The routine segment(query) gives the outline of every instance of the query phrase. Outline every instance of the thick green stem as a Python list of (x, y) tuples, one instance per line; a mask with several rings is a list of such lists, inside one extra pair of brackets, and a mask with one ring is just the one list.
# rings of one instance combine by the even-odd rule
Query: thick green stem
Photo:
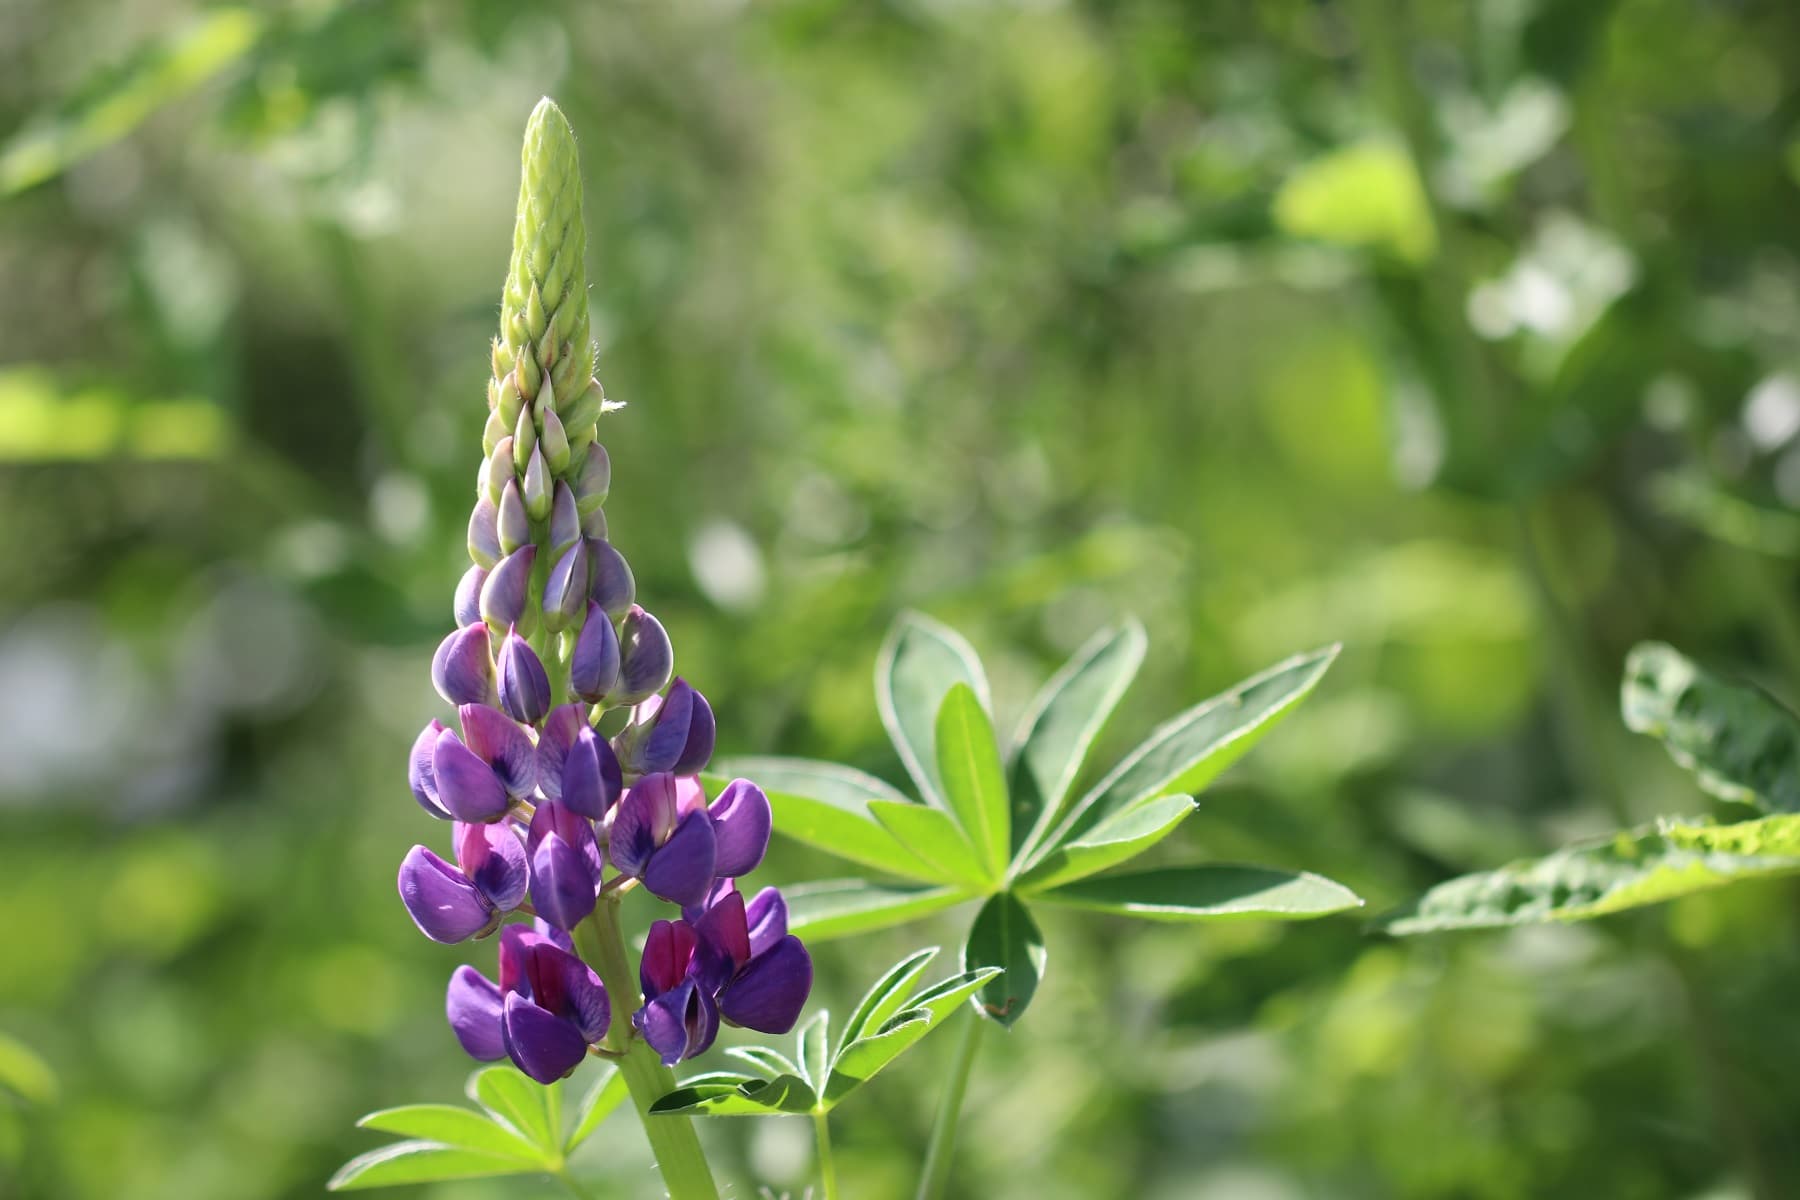
[(628, 1014), (637, 1004), (641, 994), (625, 948), (619, 913), (620, 896), (616, 893), (601, 897), (593, 914), (576, 929), (575, 937), (583, 957), (594, 967), (606, 987), (614, 1016), (604, 1045), (617, 1056), (619, 1065), (671, 1200), (717, 1200), (718, 1193), (692, 1121), (684, 1116), (650, 1114), (651, 1105), (677, 1087), (675, 1077), (646, 1043), (634, 1037)]
[(967, 1023), (952, 1069), (952, 1075), (935, 1117), (924, 1168), (916, 1196), (918, 1200), (935, 1200), (943, 1194), (954, 1152), (960, 1114), (973, 1064), (988, 1020), (971, 1010), (966, 1019)]
[(830, 1135), (828, 1113), (816, 1110), (812, 1114), (816, 1132), (817, 1150), (823, 1200), (839, 1200), (839, 1191)]

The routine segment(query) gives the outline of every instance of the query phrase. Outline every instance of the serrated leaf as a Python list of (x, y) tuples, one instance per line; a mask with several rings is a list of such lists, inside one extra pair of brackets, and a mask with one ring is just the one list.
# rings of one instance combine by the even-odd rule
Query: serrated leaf
[(772, 1080), (783, 1074), (801, 1075), (801, 1068), (785, 1055), (770, 1047), (755, 1045), (729, 1047), (725, 1053), (749, 1064), (766, 1078)]
[(999, 967), (1005, 974), (990, 979), (980, 988), (977, 999), (984, 1014), (1008, 1027), (1017, 1021), (1031, 1002), (1047, 962), (1047, 952), (1039, 929), (1025, 906), (1010, 893), (1003, 892), (990, 897), (977, 914), (963, 951), (964, 971), (974, 971), (987, 967)]
[(1459, 877), (1434, 887), (1410, 907), (1383, 922), (1389, 933), (1407, 935), (1448, 930), (1585, 920), (1755, 878), (1800, 873), (1800, 815), (1784, 814), (1727, 825), (1667, 818), (1647, 827), (1565, 847), (1541, 858), (1518, 861), (1498, 869)]
[(846, 1024), (842, 1036), (844, 1044), (852, 1042), (870, 1028), (876, 1028), (901, 1007), (913, 982), (940, 950), (936, 947), (928, 947), (914, 953), (891, 967), (866, 993), (856, 1006)]
[(628, 1094), (628, 1085), (622, 1072), (608, 1064), (586, 1093), (576, 1112), (575, 1126), (563, 1144), (565, 1153), (571, 1152), (587, 1139), (612, 1112), (616, 1110)]
[(1142, 626), (1134, 620), (1101, 632), (1081, 647), (1036, 695), (1022, 723), (1009, 776), (1012, 857), (1022, 860), (1030, 855), (1060, 813), (1095, 740), (1133, 680), (1146, 652), (1147, 640)]
[(1034, 894), (1035, 899), (1067, 906), (1157, 920), (1178, 921), (1235, 918), (1302, 919), (1332, 914), (1362, 905), (1362, 900), (1344, 886), (1315, 874), (1233, 864), (1199, 864), (1137, 871), (1083, 880)]
[(1092, 875), (1139, 855), (1170, 835), (1198, 806), (1191, 796), (1155, 796), (1129, 807), (1100, 823), (1087, 836), (1054, 848), (1015, 882), (1016, 889), (1026, 894)]
[(852, 1091), (856, 1090), (931, 1030), (999, 972), (997, 968), (986, 968), (947, 979), (904, 1002), (904, 1006), (878, 1024), (870, 1022), (871, 1033), (846, 1041), (833, 1064), (820, 1104), (828, 1111)]
[(1283, 662), (1189, 709), (1161, 725), (1076, 804), (1036, 852), (1037, 859), (1059, 844), (1082, 838), (1106, 818), (1150, 796), (1178, 793), (1195, 795), (1246, 752), (1313, 689), (1337, 655), (1339, 647), (1333, 646)]
[(959, 682), (970, 687), (985, 708), (990, 703), (985, 675), (971, 646), (953, 630), (916, 612), (900, 613), (882, 648), (876, 664), (877, 705), (883, 723), (901, 759), (927, 804), (945, 808), (946, 800), (936, 772), (935, 722), (946, 693)]
[(964, 833), (945, 810), (909, 802), (877, 801), (869, 803), (872, 814), (902, 845), (933, 868), (938, 882), (984, 887), (991, 882), (988, 871)]
[(962, 886), (937, 886), (886, 885), (855, 879), (813, 882), (782, 889), (788, 904), (790, 933), (803, 934), (809, 942), (885, 928), (910, 921), (969, 898), (974, 893)]
[(497, 1119), (511, 1126), (528, 1140), (547, 1150), (559, 1145), (559, 1131), (550, 1123), (543, 1095), (544, 1089), (508, 1063), (480, 1069), (471, 1076), (466, 1089), (468, 1096), (480, 1104)]
[(816, 1089), (822, 1085), (827, 1076), (831, 1059), (829, 1035), (829, 1010), (820, 1009), (803, 1025), (796, 1036), (802, 1077)]
[(1010, 845), (1010, 813), (1005, 781), (992, 724), (973, 691), (961, 683), (949, 690), (938, 713), (935, 729), (938, 770), (948, 804), (989, 879), (997, 881), (1005, 871)]
[(420, 1104), (382, 1110), (365, 1115), (356, 1123), (360, 1127), (499, 1156), (508, 1156), (535, 1163), (542, 1162), (544, 1156), (541, 1150), (509, 1127), (490, 1119), (487, 1115), (456, 1106), (440, 1104)]
[(682, 1113), (704, 1116), (762, 1116), (774, 1114), (806, 1114), (812, 1111), (817, 1102), (816, 1094), (805, 1081), (793, 1075), (783, 1075), (774, 1080), (748, 1079), (737, 1085), (710, 1082), (686, 1085), (657, 1100), (650, 1109), (653, 1114)]
[(1645, 643), (1635, 647), (1627, 659), (1621, 697), (1624, 720), (1630, 729), (1661, 739), (1677, 763), (1694, 772), (1699, 785), (1712, 795), (1775, 812), (1800, 812), (1800, 721), (1770, 696), (1755, 687), (1731, 683), (1709, 673), (1671, 647), (1658, 643)]
[(834, 764), (794, 758), (748, 757), (716, 763), (717, 770), (701, 777), (709, 796), (715, 796), (732, 777), (741, 776), (757, 783), (769, 797), (776, 832), (850, 861), (905, 878), (934, 881), (938, 873), (911, 853), (874, 819), (867, 806), (872, 799), (907, 803), (905, 795), (873, 776)]
[(329, 1191), (358, 1190), (395, 1185), (537, 1173), (544, 1169), (542, 1165), (448, 1146), (429, 1141), (404, 1141), (379, 1148), (352, 1159), (336, 1172), (326, 1185)]

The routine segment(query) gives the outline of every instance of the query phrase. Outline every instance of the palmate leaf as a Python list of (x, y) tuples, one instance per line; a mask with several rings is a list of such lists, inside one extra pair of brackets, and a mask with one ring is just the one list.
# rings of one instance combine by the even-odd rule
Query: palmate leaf
[(1694, 772), (1701, 787), (1713, 795), (1773, 812), (1800, 812), (1800, 720), (1772, 698), (1756, 688), (1728, 682), (1710, 674), (1666, 644), (1644, 643), (1633, 649), (1626, 662), (1621, 699), (1624, 719), (1629, 729), (1661, 739), (1677, 762)]
[(1016, 890), (1026, 894), (1092, 875), (1141, 854), (1171, 834), (1198, 806), (1191, 796), (1177, 795), (1152, 797), (1127, 808), (1100, 823), (1085, 837), (1057, 846), (1017, 881)]
[(962, 886), (885, 885), (858, 879), (840, 879), (783, 887), (789, 910), (789, 930), (813, 941), (882, 929), (913, 920), (970, 898), (978, 893)]
[(1007, 787), (991, 722), (971, 688), (959, 683), (951, 688), (940, 707), (935, 726), (938, 771), (947, 802), (990, 880), (1000, 879), (1010, 858), (1010, 817)]
[(902, 846), (935, 869), (935, 881), (981, 888), (994, 881), (997, 873), (991, 873), (976, 849), (951, 815), (943, 809), (908, 802), (870, 801), (870, 809), (876, 819)]
[(882, 720), (902, 761), (926, 803), (943, 809), (948, 805), (937, 774), (936, 720), (946, 694), (958, 683), (968, 686), (985, 709), (990, 704), (987, 683), (979, 660), (967, 642), (954, 631), (917, 612), (901, 613), (878, 655), (876, 667), (877, 706)]
[(767, 756), (738, 758), (720, 762), (702, 780), (709, 796), (716, 796), (731, 778), (741, 776), (756, 782), (769, 796), (777, 832), (836, 856), (898, 877), (937, 882), (941, 873), (909, 852), (869, 811), (870, 800), (908, 803), (908, 797), (873, 776), (839, 765), (802, 759)]
[(1560, 849), (1543, 857), (1453, 879), (1435, 887), (1408, 908), (1386, 919), (1384, 927), (1396, 935), (1589, 919), (1751, 879), (1800, 873), (1800, 815), (1784, 814), (1725, 825), (1667, 818), (1647, 827)]
[(1047, 951), (1041, 933), (1029, 912), (1011, 893), (1003, 892), (991, 897), (978, 913), (964, 946), (963, 959), (964, 970), (978, 971), (984, 968), (998, 968), (1005, 973), (989, 980), (979, 993), (980, 1007), (987, 1016), (1009, 1027), (1025, 1012), (1035, 992), (1047, 962)]
[(1335, 645), (1281, 663), (1184, 712), (1161, 725), (1078, 802), (1032, 855), (1031, 867), (1058, 845), (1083, 838), (1109, 817), (1149, 797), (1173, 793), (1196, 794), (1245, 753), (1309, 694), (1339, 653)]
[(359, 1127), (425, 1140), (474, 1151), (536, 1162), (543, 1158), (541, 1149), (510, 1128), (481, 1113), (453, 1105), (423, 1104), (377, 1111), (366, 1115), (357, 1122)]
[(871, 1023), (855, 1038), (848, 1036), (837, 1052), (820, 1102), (822, 1110), (829, 1110), (867, 1082), (956, 1011), (966, 999), (988, 984), (998, 972), (998, 968), (986, 968), (957, 975), (902, 1001), (899, 1011), (878, 1024)]
[(339, 1169), (326, 1184), (329, 1191), (359, 1190), (405, 1184), (491, 1177), (542, 1172), (547, 1169), (544, 1164), (472, 1151), (424, 1140), (411, 1140), (391, 1144), (358, 1156)]
[(1261, 867), (1210, 863), (1126, 872), (1084, 880), (1035, 894), (1034, 899), (1066, 906), (1165, 921), (1215, 920), (1232, 918), (1303, 919), (1332, 914), (1360, 906), (1364, 902), (1346, 887), (1318, 875)]

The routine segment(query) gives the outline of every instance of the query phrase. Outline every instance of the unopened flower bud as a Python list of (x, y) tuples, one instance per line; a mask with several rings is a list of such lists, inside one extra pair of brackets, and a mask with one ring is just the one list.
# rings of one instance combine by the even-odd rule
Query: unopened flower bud
[(509, 555), (523, 545), (531, 541), (530, 519), (516, 481), (510, 478), (504, 484), (497, 510), (497, 535), (502, 552)]
[(555, 486), (549, 529), (551, 554), (557, 559), (582, 536), (579, 513), (573, 492), (566, 481), (558, 480)]
[(545, 585), (543, 597), (543, 608), (546, 625), (552, 632), (559, 632), (582, 616), (588, 602), (588, 582), (589, 568), (586, 544), (578, 538), (570, 546), (552, 568)]
[(609, 493), (612, 473), (609, 455), (604, 446), (597, 442), (589, 445), (575, 479), (575, 490), (578, 509), (583, 516), (601, 508)]
[(536, 544), (527, 543), (507, 556), (489, 574), (480, 593), (479, 610), (484, 621), (496, 631), (516, 625), (525, 615), (529, 593), (530, 580), (537, 551)]
[(484, 625), (476, 624), (451, 633), (443, 640), (434, 655), (431, 670), (432, 681), (437, 691), (448, 702), (456, 705), (486, 702), (493, 693), (494, 681), (494, 666), (489, 649), (488, 632)]
[(497, 668), (499, 698), (506, 711), (521, 723), (534, 724), (546, 715), (551, 705), (550, 684), (545, 670), (537, 655), (515, 629), (509, 632), (502, 645)]
[(610, 619), (598, 605), (590, 601), (586, 617), (571, 656), (570, 685), (573, 693), (588, 703), (603, 703), (618, 684), (620, 664), (620, 646)]
[(635, 581), (630, 568), (623, 557), (611, 543), (601, 539), (590, 539), (588, 543), (590, 570), (590, 597), (614, 621), (621, 619), (632, 606), (635, 596)]
[(540, 446), (534, 448), (524, 474), (524, 486), (523, 495), (527, 511), (533, 520), (544, 521), (549, 515), (552, 502), (552, 483), (548, 467)]
[(608, 540), (609, 532), (608, 521), (604, 509), (596, 508), (582, 518), (581, 526), (583, 535), (589, 538), (604, 541)]
[(526, 351), (520, 355), (515, 367), (517, 385), (522, 397), (527, 399), (534, 398), (542, 382), (542, 373), (532, 354)]
[(597, 380), (590, 379), (587, 385), (574, 400), (559, 412), (566, 429), (572, 432), (595, 425), (602, 412), (604, 401), (604, 394)]
[(499, 439), (507, 434), (509, 428), (499, 415), (498, 410), (491, 410), (485, 423), (482, 438), (483, 453), (490, 453)]
[(551, 472), (560, 475), (568, 466), (570, 459), (569, 442), (563, 425), (554, 410), (547, 405), (542, 408), (540, 445)]
[(468, 528), (468, 549), (471, 560), (479, 566), (491, 568), (497, 563), (502, 553), (499, 541), (497, 526), (498, 515), (497, 506), (487, 498), (481, 498), (472, 512)]
[(515, 469), (522, 477), (527, 467), (531, 453), (536, 447), (536, 430), (529, 409), (522, 409), (513, 431), (513, 456)]
[(486, 461), (485, 474), (485, 497), (498, 507), (506, 483), (516, 478), (516, 472), (513, 462), (512, 453), (513, 439), (509, 433), (495, 445)]
[(584, 722), (565, 755), (561, 778), (561, 801), (576, 813), (593, 820), (601, 820), (621, 795), (623, 788), (623, 771), (610, 744)]
[(480, 593), (489, 573), (489, 569), (472, 564), (460, 579), (455, 592), (453, 607), (454, 616), (459, 628), (465, 628), (481, 621), (479, 602)]
[(516, 424), (523, 402), (519, 393), (516, 379), (509, 373), (498, 375), (496, 410), (509, 432)]
[(715, 725), (712, 712), (704, 697), (683, 679), (677, 678), (666, 695), (652, 695), (637, 705), (632, 721), (613, 741), (624, 770), (634, 774), (668, 772), (679, 775), (694, 775), (710, 759), (715, 737)]
[(637, 605), (631, 605), (620, 627), (621, 675), (619, 690), (613, 701), (618, 704), (636, 704), (662, 689), (671, 680), (673, 665), (673, 648), (665, 629), (657, 618)]

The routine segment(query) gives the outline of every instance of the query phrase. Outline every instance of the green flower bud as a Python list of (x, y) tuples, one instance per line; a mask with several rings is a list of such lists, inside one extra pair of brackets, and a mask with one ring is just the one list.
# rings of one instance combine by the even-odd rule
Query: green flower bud
[(597, 421), (603, 409), (604, 393), (598, 381), (590, 378), (586, 385), (572, 402), (559, 406), (559, 413), (566, 428), (571, 430)]
[(526, 511), (532, 520), (543, 521), (549, 516), (553, 500), (551, 477), (543, 454), (539, 448), (534, 448), (524, 474), (523, 500)]
[(531, 412), (527, 409), (522, 409), (513, 433), (513, 455), (515, 467), (520, 475), (524, 474), (532, 452), (536, 447), (537, 435)]
[(544, 406), (541, 413), (540, 447), (552, 473), (559, 476), (568, 468), (571, 456), (570, 445), (563, 426), (554, 409)]
[(493, 447), (491, 455), (487, 460), (486, 497), (497, 505), (507, 482), (516, 478), (516, 470), (513, 457), (513, 438), (509, 434)]
[(516, 424), (523, 402), (518, 390), (516, 378), (509, 371), (497, 386), (496, 411), (510, 431)]
[(573, 481), (578, 510), (585, 516), (601, 507), (609, 494), (611, 477), (610, 458), (604, 446), (596, 442), (586, 448), (585, 455)]
[(530, 519), (516, 480), (509, 478), (504, 486), (498, 508), (497, 531), (501, 551), (509, 556), (514, 550), (531, 541)]
[(482, 442), (484, 453), (490, 453), (500, 438), (506, 436), (508, 429), (497, 410), (491, 411), (484, 427)]

